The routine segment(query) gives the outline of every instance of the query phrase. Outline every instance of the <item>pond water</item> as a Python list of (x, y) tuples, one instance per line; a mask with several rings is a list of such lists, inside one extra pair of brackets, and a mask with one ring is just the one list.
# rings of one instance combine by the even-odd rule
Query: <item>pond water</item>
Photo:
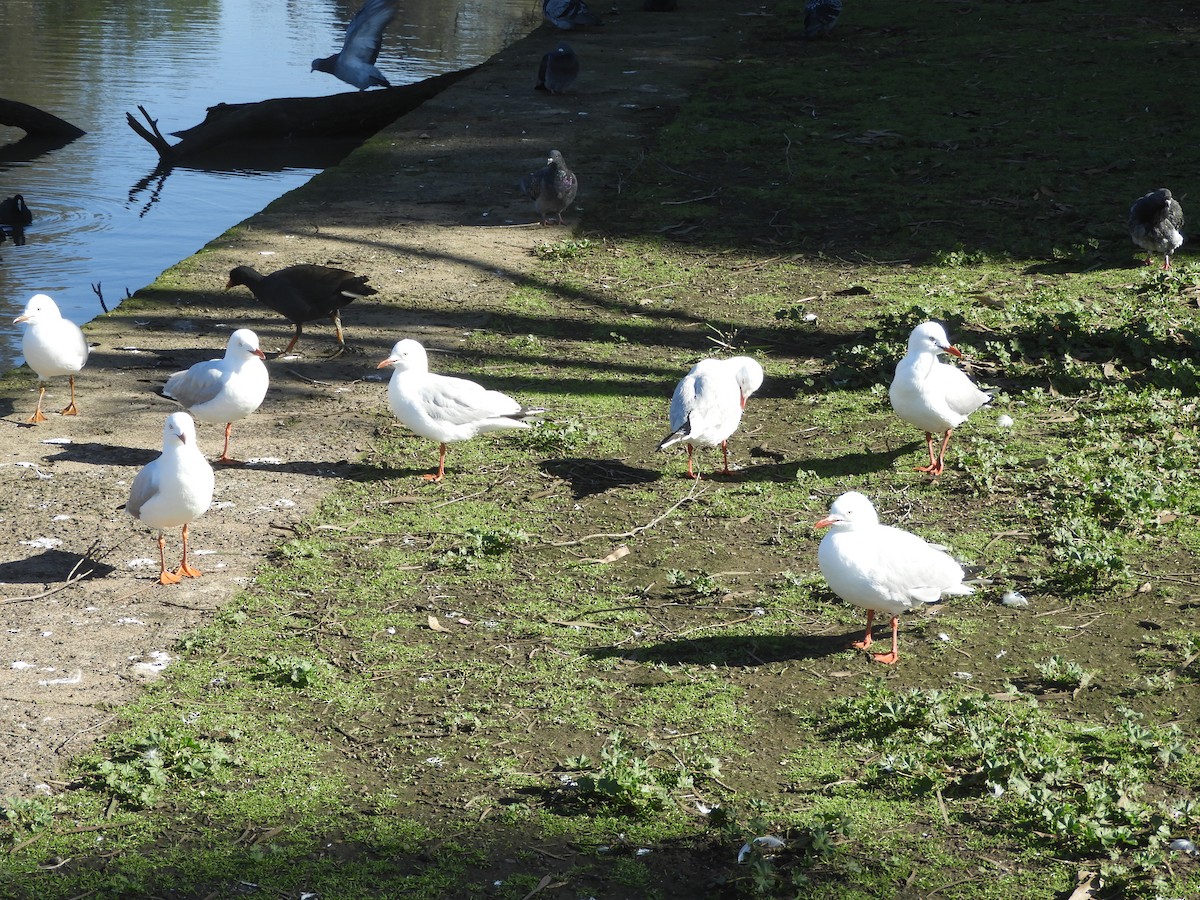
[[(165, 178), (155, 175), (158, 154), (129, 128), (125, 116), (143, 105), (165, 135), (200, 123), (208, 106), (284, 97), (317, 96), (355, 90), (329, 75), (310, 71), (311, 60), (340, 50), (346, 24), (362, 2), (327, 0), (1, 0), (0, 5), (0, 97), (39, 107), (87, 131), (86, 136), (53, 150), (26, 149), (21, 130), (0, 125), (0, 199), (22, 193), (35, 217), (24, 246), (0, 243), (0, 372), (20, 363), (20, 328), (11, 324), (32, 293), (50, 293), (68, 318), (82, 324), (103, 311), (92, 286), (98, 283), (109, 308), (230, 227), (340, 159), (352, 146), (319, 146), (255, 163), (263, 168), (214, 170), (177, 167)], [(378, 66), (395, 85), (480, 63), (529, 32), (542, 21), (538, 0), (401, 0), (399, 12), (388, 28)]]

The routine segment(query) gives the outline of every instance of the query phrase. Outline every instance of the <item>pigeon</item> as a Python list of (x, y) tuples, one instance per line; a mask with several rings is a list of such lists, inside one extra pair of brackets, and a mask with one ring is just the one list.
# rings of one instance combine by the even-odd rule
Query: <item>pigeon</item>
[(603, 24), (602, 20), (591, 11), (584, 0), (542, 0), (544, 18), (559, 29), (568, 30), (581, 26), (598, 26)]
[(238, 464), (238, 460), (229, 457), (229, 443), (233, 422), (249, 415), (260, 407), (267, 391), (269, 378), (257, 335), (250, 329), (238, 329), (231, 334), (223, 358), (199, 362), (188, 369), (173, 374), (162, 389), (163, 396), (176, 400), (199, 421), (217, 424), (225, 423), (225, 439), (223, 451), (217, 462), (223, 464)]
[(84, 367), (90, 351), (81, 329), (74, 323), (62, 317), (58, 307), (50, 296), (38, 293), (28, 301), (21, 315), (14, 320), (14, 324), (26, 324), (22, 342), (22, 351), (26, 362), (39, 378), (39, 395), (36, 410), (29, 422), (34, 424), (46, 421), (42, 408), (46, 380), (54, 376), (69, 375), (70, 403), (60, 411), (62, 415), (74, 416), (78, 414), (75, 398), (75, 375)]
[(672, 431), (658, 446), (658, 451), (663, 451), (681, 441), (686, 441), (688, 456), (688, 477), (697, 479), (700, 475), (692, 470), (693, 445), (721, 447), (724, 461), (723, 474), (730, 475), (727, 440), (738, 428), (747, 399), (762, 385), (764, 374), (761, 365), (751, 358), (740, 356), (727, 359), (708, 358), (698, 362), (676, 386), (670, 405), (670, 426)]
[(424, 475), (425, 480), (441, 482), (445, 476), (444, 466), (448, 443), (470, 439), (481, 433), (505, 429), (528, 428), (527, 418), (545, 412), (543, 408), (526, 407), (501, 392), (487, 389), (473, 381), (429, 372), (427, 352), (419, 342), (406, 338), (395, 344), (390, 355), (379, 363), (377, 368), (394, 368), (388, 387), (388, 401), (391, 410), (403, 425), (420, 436), (440, 442), (438, 472)]
[[(990, 401), (990, 395), (978, 389), (963, 371), (938, 359), (940, 353), (949, 353), (961, 359), (962, 353), (950, 343), (943, 326), (936, 322), (925, 322), (914, 329), (910, 335), (907, 354), (898, 365), (889, 390), (889, 398), (894, 411), (904, 421), (925, 431), (930, 460), (928, 466), (916, 467), (916, 471), (939, 475), (944, 470), (944, 458), (953, 429), (965, 421), (969, 415)], [(935, 458), (932, 439), (935, 433), (944, 435), (940, 452)]]
[(805, 38), (809, 39), (827, 36), (836, 24), (842, 10), (842, 0), (807, 0), (805, 4), (804, 30), (803, 34)]
[[(15, 246), (22, 246), (26, 243), (25, 234), (25, 228), (32, 224), (32, 214), (22, 194), (18, 194), (0, 201), (0, 235), (10, 231)], [(0, 237), (1, 244), (4, 237)]]
[[(158, 531), (160, 562), (159, 584), (177, 584), (185, 577), (199, 577), (202, 573), (188, 564), (188, 525), (210, 508), (215, 482), (213, 470), (198, 448), (194, 421), (187, 413), (179, 411), (167, 417), (163, 433), (163, 449), (161, 455), (142, 468), (133, 481), (125, 508), (128, 513)], [(181, 526), (183, 550), (180, 567), (173, 573), (168, 571), (165, 562), (165, 541), (162, 530)]]
[(347, 270), (319, 265), (302, 264), (284, 268), (265, 276), (249, 266), (238, 266), (231, 270), (226, 290), (239, 285), (248, 287), (261, 303), (286, 318), (294, 325), (295, 335), (280, 355), (289, 353), (301, 337), (303, 324), (327, 317), (334, 325), (339, 348), (335, 356), (346, 348), (339, 310), (355, 300), (379, 293), (367, 284), (368, 276), (355, 274)]
[(969, 595), (975, 588), (963, 583), (964, 570), (949, 554), (910, 532), (880, 524), (876, 510), (870, 500), (860, 492), (852, 491), (840, 495), (830, 507), (828, 515), (815, 523), (814, 527), (830, 529), (819, 544), (818, 558), (819, 567), (831, 590), (844, 600), (867, 611), (865, 637), (851, 646), (866, 650), (872, 645), (872, 627), (876, 611), (890, 616), (892, 633), (891, 652), (873, 655), (874, 661), (893, 665), (898, 659), (897, 643), (898, 615), (920, 604), (937, 602), (943, 595)]
[(1160, 253), (1164, 255), (1163, 269), (1169, 269), (1171, 254), (1182, 245), (1184, 239), (1180, 231), (1184, 223), (1183, 210), (1167, 188), (1161, 188), (1146, 194), (1133, 203), (1129, 212), (1128, 227), (1133, 242), (1149, 254), (1146, 260), (1147, 266), (1153, 263), (1152, 254)]
[(554, 50), (543, 55), (538, 72), (538, 82), (534, 89), (547, 91), (552, 94), (564, 94), (579, 75), (579, 61), (574, 51), (566, 41), (559, 43)]
[(523, 177), (520, 182), (520, 190), (533, 200), (541, 216), (541, 225), (553, 224), (550, 218), (557, 216), (559, 224), (564, 224), (563, 213), (575, 199), (578, 189), (578, 181), (575, 175), (567, 166), (559, 150), (551, 150), (548, 155), (545, 166), (537, 171)]
[(383, 32), (397, 12), (397, 0), (367, 0), (349, 23), (341, 51), (328, 57), (313, 60), (310, 71), (320, 71), (330, 74), (362, 91), (374, 85), (391, 87), (390, 82), (375, 66), (382, 44)]

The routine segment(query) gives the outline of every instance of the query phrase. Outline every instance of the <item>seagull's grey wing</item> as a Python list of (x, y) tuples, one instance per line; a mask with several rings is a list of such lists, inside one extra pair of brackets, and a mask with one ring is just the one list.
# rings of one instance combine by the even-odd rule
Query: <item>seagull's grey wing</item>
[(220, 394), (226, 384), (225, 373), (218, 359), (197, 364), (186, 370), (176, 373), (169, 378), (163, 389), (163, 394), (180, 403), (185, 409), (190, 409), (214, 399)]
[(126, 505), (126, 511), (136, 518), (140, 518), (141, 508), (159, 492), (158, 464), (157, 459), (142, 468), (134, 479)]
[(360, 61), (367, 65), (374, 65), (381, 49), (383, 32), (397, 12), (397, 0), (367, 0), (348, 25), (341, 56), (345, 62)]
[(472, 424), (488, 418), (513, 416), (521, 412), (521, 406), (517, 401), (497, 391), (490, 390), (475, 382), (451, 376), (437, 376), (424, 386), (421, 392), (421, 399), (431, 419), (456, 425)]

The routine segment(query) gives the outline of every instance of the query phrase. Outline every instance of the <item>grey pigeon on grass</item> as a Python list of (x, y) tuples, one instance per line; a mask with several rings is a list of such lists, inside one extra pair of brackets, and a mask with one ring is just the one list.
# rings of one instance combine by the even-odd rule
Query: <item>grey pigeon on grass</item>
[(397, 12), (397, 0), (367, 0), (348, 25), (343, 46), (340, 52), (325, 58), (314, 59), (310, 71), (321, 71), (332, 75), (345, 82), (363, 90), (375, 85), (390, 87), (390, 82), (375, 66), (382, 44), (382, 33)]
[(543, 0), (543, 11), (545, 19), (558, 28), (568, 30), (582, 26), (598, 26), (603, 24), (602, 20), (592, 12), (584, 0)]
[(538, 81), (534, 89), (547, 91), (553, 94), (565, 93), (578, 76), (580, 67), (578, 59), (574, 51), (568, 43), (563, 40), (554, 50), (543, 55), (538, 72)]
[(804, 37), (809, 39), (825, 36), (829, 34), (837, 22), (842, 10), (842, 0), (807, 0), (805, 6)]
[(560, 225), (564, 224), (563, 213), (575, 199), (578, 188), (578, 181), (575, 175), (568, 167), (560, 151), (552, 149), (548, 155), (545, 167), (522, 178), (520, 182), (520, 190), (534, 201), (543, 225), (552, 224), (551, 218), (556, 216)]
[[(1161, 253), (1164, 257), (1163, 269), (1170, 269), (1170, 255), (1182, 245), (1184, 239), (1180, 231), (1184, 221), (1182, 208), (1167, 188), (1160, 188), (1141, 197), (1130, 207), (1128, 226), (1133, 243), (1146, 250), (1148, 254)], [(1146, 258), (1147, 266), (1153, 263), (1152, 255)]]

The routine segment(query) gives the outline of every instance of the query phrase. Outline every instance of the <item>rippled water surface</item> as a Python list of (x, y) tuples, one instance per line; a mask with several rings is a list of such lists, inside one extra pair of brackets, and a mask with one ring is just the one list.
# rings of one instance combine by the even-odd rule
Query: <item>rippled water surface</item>
[[(0, 97), (40, 107), (87, 131), (86, 136), (51, 151), (24, 148), (22, 131), (0, 125), (0, 199), (21, 192), (35, 216), (24, 246), (0, 243), (0, 372), (20, 361), (20, 332), (11, 323), (30, 295), (42, 291), (54, 297), (67, 316), (80, 324), (102, 312), (92, 284), (99, 284), (109, 305), (152, 281), (162, 271), (339, 158), (349, 148), (325, 146), (258, 163), (262, 168), (219, 171), (177, 167), (164, 178), (155, 175), (157, 153), (128, 127), (124, 116), (144, 106), (165, 134), (200, 123), (208, 106), (291, 96), (314, 96), (355, 90), (329, 75), (309, 71), (312, 59), (336, 52), (359, 1), (303, 0), (0, 0)], [(387, 32), (378, 66), (395, 85), (480, 63), (539, 24), (540, 4), (532, 0), (405, 0)]]

